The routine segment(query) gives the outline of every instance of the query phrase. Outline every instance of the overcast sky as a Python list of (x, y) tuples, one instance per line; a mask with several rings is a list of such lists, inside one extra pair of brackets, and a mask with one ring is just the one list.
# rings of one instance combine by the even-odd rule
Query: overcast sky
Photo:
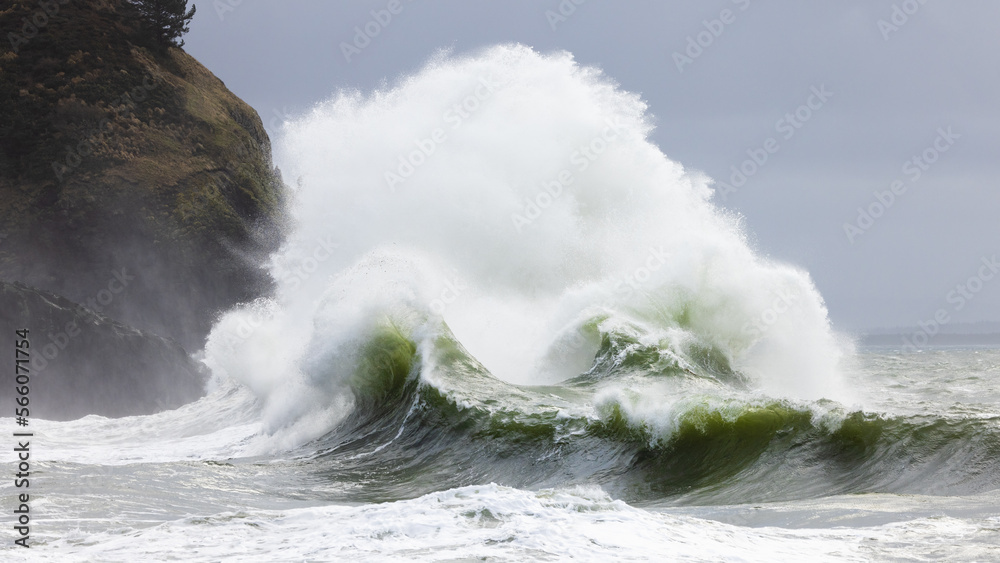
[[(460, 54), (494, 43), (519, 42), (542, 52), (567, 49), (581, 64), (598, 66), (626, 90), (640, 93), (656, 120), (652, 139), (668, 157), (732, 187), (731, 191), (717, 183), (717, 204), (741, 214), (761, 253), (808, 269), (825, 299), (836, 328), (851, 331), (890, 326), (912, 326), (944, 309), (953, 321), (1000, 321), (1000, 277), (983, 262), (1000, 253), (1000, 109), (1000, 3), (987, 0), (955, 2), (940, 0), (803, 2), (799, 1), (719, 0), (697, 2), (578, 0), (413, 1), (400, 0), (401, 11), (383, 26), (371, 14), (386, 9), (391, 1), (253, 0), (201, 0), (184, 47), (259, 112), (272, 137), (283, 116), (302, 112), (342, 87), (366, 91), (418, 69), (437, 49), (448, 48)], [(342, 43), (352, 44), (366, 26), (378, 34), (346, 59)], [(737, 188), (732, 167), (751, 172)], [(873, 192), (893, 192), (891, 205), (881, 204)], [(770, 148), (763, 166), (747, 161)], [(879, 216), (859, 219), (859, 207)]]

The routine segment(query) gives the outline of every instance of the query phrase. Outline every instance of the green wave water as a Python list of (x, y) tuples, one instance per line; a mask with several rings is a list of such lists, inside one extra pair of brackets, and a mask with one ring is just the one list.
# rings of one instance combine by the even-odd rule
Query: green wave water
[(358, 403), (353, 413), (328, 435), (303, 447), (302, 455), (312, 460), (314, 470), (340, 483), (355, 483), (350, 500), (377, 501), (414, 497), (437, 490), (488, 482), (529, 489), (592, 483), (630, 503), (729, 504), (874, 492), (974, 494), (1000, 486), (1000, 417), (956, 418), (939, 414), (900, 416), (855, 410), (827, 400), (811, 402), (771, 398), (754, 391), (710, 349), (694, 345), (685, 351), (636, 345), (635, 339), (613, 333), (602, 334), (602, 345), (590, 372), (555, 386), (518, 386), (496, 379), (443, 327), (440, 334), (419, 346), (396, 329), (382, 331), (363, 347), (366, 356), (352, 385)]

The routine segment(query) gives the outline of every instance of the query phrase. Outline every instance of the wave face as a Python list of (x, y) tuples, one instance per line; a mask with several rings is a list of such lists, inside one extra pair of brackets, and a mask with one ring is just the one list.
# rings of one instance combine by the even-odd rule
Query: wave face
[(568, 53), (541, 55), (523, 46), (499, 46), (469, 57), (438, 56), (413, 76), (371, 93), (342, 92), (284, 127), (277, 159), (295, 181), (296, 233), (270, 265), (280, 287), (277, 296), (230, 312), (219, 321), (209, 340), (205, 359), (220, 379), (233, 378), (255, 392), (273, 448), (300, 448), (321, 474), (364, 484), (365, 499), (388, 499), (492, 481), (522, 488), (594, 483), (625, 498), (728, 499), (735, 479), (740, 498), (839, 493), (875, 485), (884, 475), (879, 459), (898, 460), (899, 443), (969, 437), (995, 450), (995, 432), (974, 421), (959, 429), (938, 420), (897, 419), (863, 413), (841, 377), (847, 346), (832, 333), (822, 299), (805, 272), (754, 254), (738, 219), (713, 206), (710, 180), (669, 160), (647, 139), (653, 124), (640, 97), (623, 91), (596, 69), (578, 66)]
[[(356, 386), (357, 407), (333, 432), (300, 448), (299, 455), (352, 500), (381, 502), (491, 481), (528, 489), (597, 485), (611, 495), (631, 503), (711, 504), (793, 500), (863, 492), (977, 494), (996, 489), (1000, 481), (1000, 417), (947, 411), (930, 414), (879, 414), (851, 411), (829, 400), (801, 401), (750, 393), (727, 378), (698, 375), (674, 362), (647, 364), (648, 353), (640, 353), (634, 369), (621, 369), (630, 361), (625, 357), (555, 386), (517, 386), (497, 380), (452, 338), (442, 335), (424, 353), (422, 369), (440, 375), (431, 383), (418, 375), (392, 380), (391, 358), (408, 349), (405, 339), (392, 343), (382, 336), (366, 349), (372, 358), (366, 364), (384, 367), (378, 377)], [(598, 357), (617, 356), (611, 335)]]
[[(543, 56), (521, 46), (500, 46), (470, 57), (439, 56), (411, 77), (372, 93), (343, 92), (287, 125), (278, 144), (281, 168), (295, 179), (296, 231), (270, 266), (280, 292), (222, 315), (210, 335), (204, 359), (215, 375), (207, 396), (175, 410), (117, 420), (93, 416), (70, 422), (32, 421), (42, 502), (32, 506), (32, 561), (191, 560), (466, 560), (659, 560), (665, 553), (690, 561), (857, 560), (1000, 560), (1000, 389), (1000, 350), (955, 349), (903, 355), (892, 349), (855, 353), (831, 331), (822, 300), (805, 272), (759, 257), (747, 243), (738, 220), (713, 206), (710, 181), (673, 163), (646, 139), (652, 125), (641, 100), (563, 53)], [(0, 459), (8, 476), (18, 471), (16, 452)], [(19, 560), (21, 548), (8, 542), (0, 560)]]

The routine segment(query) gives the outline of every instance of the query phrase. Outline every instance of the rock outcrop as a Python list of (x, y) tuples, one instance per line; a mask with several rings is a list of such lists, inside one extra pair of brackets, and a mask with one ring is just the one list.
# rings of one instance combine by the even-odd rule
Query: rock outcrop
[[(0, 135), (0, 279), (20, 282), (67, 297), (119, 321), (177, 340), (188, 350), (199, 350), (217, 312), (269, 292), (271, 280), (260, 265), (281, 240), (282, 186), (270, 158), (270, 144), (258, 114), (198, 62), (178, 48), (163, 49), (147, 44), (129, 3), (118, 0), (74, 0), (68, 3), (52, 2), (58, 13), (44, 16), (45, 25), (22, 30), (43, 9), (38, 2), (15, 2), (0, 10), (0, 30), (13, 31), (0, 58), (0, 99), (4, 99)], [(108, 283), (122, 270), (134, 277), (124, 292), (108, 303), (100, 302)]]
[[(188, 353), (200, 351), (218, 313), (271, 292), (273, 283), (262, 264), (282, 241), (284, 219), (283, 184), (271, 161), (270, 144), (258, 114), (181, 48), (157, 46), (145, 36), (133, 5), (125, 0), (9, 1), (0, 6), (0, 182), (0, 272), (2, 331), (29, 327), (38, 359), (50, 344), (59, 350), (32, 387), (33, 416), (65, 419), (92, 413), (113, 416), (144, 413), (175, 406), (200, 395), (203, 381)], [(79, 326), (80, 334), (59, 346), (68, 322)], [(0, 346), (13, 339), (13, 333), (0, 332)], [(12, 385), (3, 384), (1, 400), (5, 401)]]
[[(177, 407), (200, 397), (204, 392), (205, 375), (182, 347), (174, 341), (121, 324), (57, 295), (33, 289), (21, 284), (0, 283), (0, 341), (13, 344), (16, 330), (28, 328), (29, 411), (31, 417), (52, 420), (71, 420), (90, 414), (117, 416), (146, 414)], [(13, 413), (15, 385), (11, 374), (8, 382), (0, 386), (0, 404), (9, 405)], [(14, 346), (10, 344), (7, 354), (13, 354)]]

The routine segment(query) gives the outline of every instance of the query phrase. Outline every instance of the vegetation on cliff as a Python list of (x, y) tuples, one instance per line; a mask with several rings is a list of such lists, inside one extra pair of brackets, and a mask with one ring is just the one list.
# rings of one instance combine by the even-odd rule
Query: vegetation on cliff
[(189, 31), (188, 24), (196, 12), (196, 6), (187, 9), (187, 0), (131, 0), (145, 23), (145, 27), (157, 38), (157, 42), (162, 46), (172, 46), (181, 47), (185, 44), (179, 37)]
[(122, 0), (54, 0), (50, 2), (12, 2), (0, 9), (0, 29), (7, 41), (0, 53), (0, 98), (5, 99), (0, 124), (0, 279), (23, 282), (82, 303), (94, 299), (114, 273), (123, 269), (136, 278), (126, 293), (103, 305), (103, 315), (178, 340), (189, 350), (199, 349), (218, 311), (268, 292), (271, 280), (259, 264), (280, 243), (283, 208), (281, 180), (271, 163), (269, 139), (256, 112), (229, 91), (221, 81), (178, 47), (158, 47), (130, 3)]

